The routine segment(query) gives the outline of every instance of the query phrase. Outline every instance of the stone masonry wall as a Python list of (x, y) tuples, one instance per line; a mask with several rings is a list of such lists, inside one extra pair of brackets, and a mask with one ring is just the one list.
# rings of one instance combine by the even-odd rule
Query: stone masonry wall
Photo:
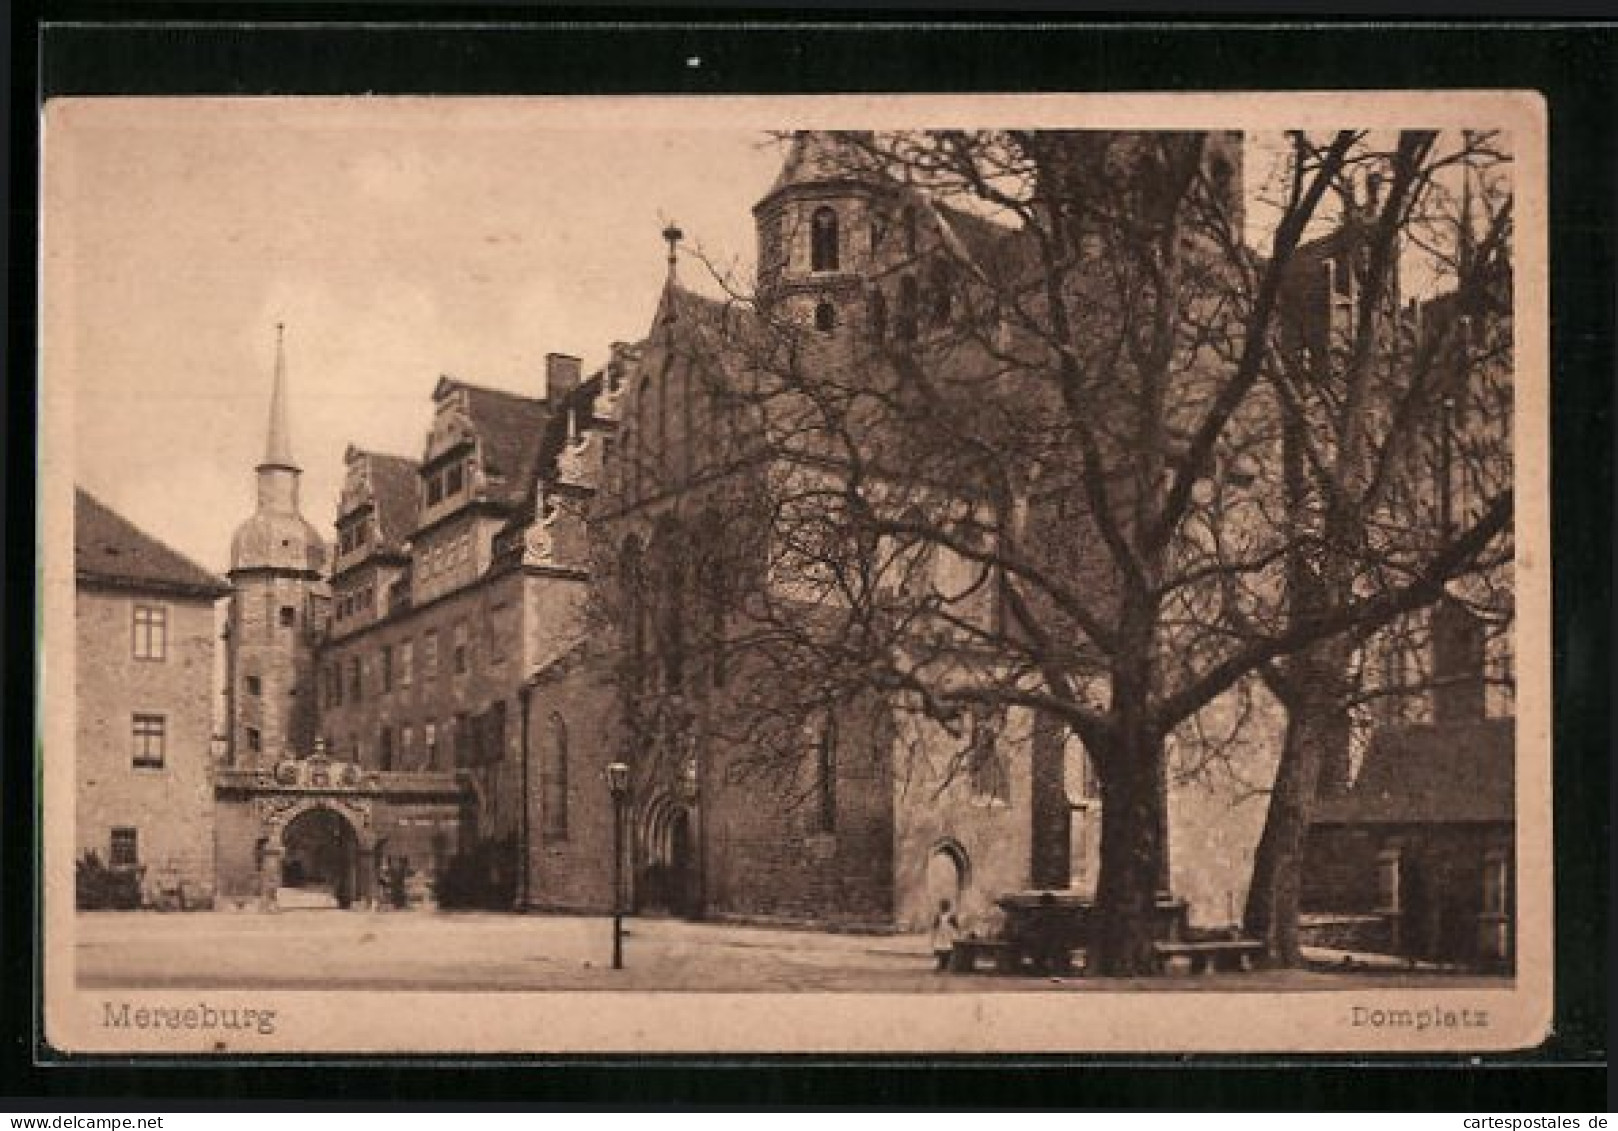
[[(76, 602), (77, 650), (74, 697), (78, 715), (76, 759), (77, 781), (76, 843), (79, 854), (92, 850), (108, 862), (112, 828), (134, 828), (148, 899), (182, 883), (187, 900), (211, 900), (214, 888), (212, 794), (210, 774), (215, 628), (212, 602), (80, 586)], [(162, 660), (135, 660), (133, 646), (133, 617), (136, 604), (159, 606), (167, 609), (167, 646)], [(159, 769), (134, 766), (133, 716), (137, 713), (163, 716), (165, 729), (163, 764)]]

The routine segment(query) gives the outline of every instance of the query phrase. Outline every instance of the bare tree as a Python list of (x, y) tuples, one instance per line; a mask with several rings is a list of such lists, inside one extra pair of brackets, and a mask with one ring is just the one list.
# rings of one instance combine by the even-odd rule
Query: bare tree
[[(1277, 339), (1270, 380), (1281, 415), (1280, 521), (1287, 529), (1286, 575), (1280, 614), (1286, 623), (1308, 622), (1364, 594), (1398, 586), (1511, 489), (1511, 199), (1498, 138), (1469, 130), (1454, 136), (1407, 131), (1383, 146), (1363, 145), (1341, 179), (1342, 221), (1294, 270), (1298, 295), (1326, 292), (1326, 303), (1295, 307)], [(1272, 960), (1292, 964), (1300, 959), (1297, 927), (1303, 843), (1315, 797), (1347, 785), (1352, 701), (1367, 691), (1365, 653), (1410, 647), (1369, 622), (1264, 665), (1262, 677), (1287, 710), (1287, 728), (1244, 917), (1246, 930), (1265, 941)], [(1470, 602), (1495, 620), (1510, 620), (1510, 587), (1498, 584), (1512, 557), (1508, 529), (1452, 573), (1443, 599)], [(1422, 292), (1401, 301), (1401, 285), (1409, 275), (1422, 275)], [(1383, 677), (1377, 687), (1382, 694), (1409, 694), (1414, 688)], [(1247, 630), (1237, 600), (1228, 606)]]
[[(1358, 641), (1435, 600), (1497, 544), (1512, 515), (1509, 476), (1449, 529), (1386, 541), (1364, 529), (1372, 506), (1320, 523), (1313, 512), (1339, 503), (1318, 481), (1309, 494), (1287, 495), (1283, 468), (1311, 446), (1286, 440), (1308, 422), (1282, 360), (1299, 249), (1374, 150), (1371, 136), (1347, 131), (1277, 149), (1279, 202), (1263, 256), (1248, 248), (1239, 136), (1192, 133), (952, 132), (821, 137), (818, 160), (836, 164), (872, 254), (834, 303), (786, 283), (767, 247), (757, 292), (714, 304), (670, 288), (664, 384), (685, 372), (682, 444), (653, 443), (647, 424), (627, 429), (626, 477), (682, 476), (718, 520), (663, 577), (718, 579), (693, 598), (718, 611), (706, 665), (727, 657), (727, 716), (766, 770), (795, 781), (812, 720), (833, 705), (874, 699), (963, 732), (1012, 708), (1028, 709), (1080, 738), (1099, 778), (1103, 819), (1094, 962), (1106, 974), (1151, 969), (1156, 898), (1167, 886), (1166, 741), (1217, 699), (1260, 677), (1306, 677), (1298, 656)], [(1398, 399), (1402, 423), (1348, 443), (1356, 477), (1402, 463), (1436, 403), (1425, 393)], [(1390, 154), (1401, 200), (1435, 178), (1433, 147), (1402, 140)], [(1343, 569), (1350, 580), (1294, 602), (1301, 566)], [(617, 616), (638, 642), (657, 630), (623, 598)], [(1414, 375), (1378, 364), (1375, 382), (1395, 387)], [(1384, 207), (1381, 222), (1406, 231), (1415, 213)]]

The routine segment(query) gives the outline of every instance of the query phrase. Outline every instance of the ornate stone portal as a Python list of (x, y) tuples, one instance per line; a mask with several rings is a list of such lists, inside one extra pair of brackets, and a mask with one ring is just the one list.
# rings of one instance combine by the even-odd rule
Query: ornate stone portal
[[(385, 863), (394, 849), (409, 851), (420, 829), (427, 828), (435, 845), (451, 843), (465, 803), (466, 785), (456, 772), (377, 771), (354, 762), (332, 760), (319, 750), (309, 758), (284, 758), (270, 767), (245, 768), (221, 767), (215, 771), (215, 794), (221, 812), (234, 814), (220, 825), (221, 886), (225, 900), (273, 911), (285, 879), (290, 830), (307, 814), (328, 813), (341, 822), (341, 850), (348, 854), (345, 893), (350, 905), (375, 906), (387, 899), (383, 877)], [(426, 858), (418, 847), (417, 860)]]

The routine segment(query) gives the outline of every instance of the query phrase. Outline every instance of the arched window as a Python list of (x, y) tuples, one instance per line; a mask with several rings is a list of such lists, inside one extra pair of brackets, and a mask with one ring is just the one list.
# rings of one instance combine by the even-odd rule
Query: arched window
[(837, 213), (832, 208), (823, 206), (817, 209), (813, 214), (811, 225), (811, 270), (816, 271), (835, 271), (839, 269), (839, 229)]
[(931, 305), (931, 318), (934, 325), (943, 325), (949, 321), (952, 311), (952, 297), (950, 272), (948, 267), (943, 261), (934, 261), (929, 271), (929, 285)]
[(816, 306), (814, 316), (815, 327), (819, 331), (828, 332), (834, 329), (836, 324), (836, 316), (835, 309), (832, 303), (828, 301), (821, 301)]
[(1008, 805), (1011, 800), (1009, 769), (999, 747), (999, 739), (1004, 720), (998, 713), (985, 710), (974, 713), (971, 720), (971, 734), (966, 754), (970, 784), (974, 800), (983, 805)]
[(645, 483), (645, 467), (649, 457), (648, 414), (648, 404), (651, 394), (651, 382), (648, 376), (641, 381), (635, 397), (634, 418), (630, 455), (631, 463), (632, 494), (637, 500), (643, 496)]
[(631, 680), (637, 682), (642, 678), (647, 651), (646, 608), (643, 555), (639, 539), (631, 535), (625, 539), (620, 554), (620, 574), (625, 633), (628, 639), (631, 662)]
[(688, 541), (684, 531), (672, 523), (659, 530), (654, 544), (657, 588), (659, 603), (657, 631), (657, 644), (665, 685), (671, 688), (680, 688), (684, 673), (688, 575), (687, 564)]
[(565, 841), (569, 836), (568, 820), (569, 735), (566, 721), (559, 712), (552, 710), (549, 715), (550, 747), (543, 778), (543, 807), (542, 818), (544, 839), (548, 842)]
[(916, 336), (919, 300), (918, 286), (914, 276), (906, 275), (900, 279), (898, 305), (897, 332), (900, 339), (911, 340)]

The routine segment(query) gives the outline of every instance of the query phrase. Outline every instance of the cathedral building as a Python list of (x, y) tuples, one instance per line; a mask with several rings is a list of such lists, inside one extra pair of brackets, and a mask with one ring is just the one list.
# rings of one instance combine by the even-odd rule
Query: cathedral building
[[(1081, 586), (1104, 595), (1112, 583), (1072, 483), (1047, 483), (1011, 498), (963, 487), (955, 457), (917, 439), (914, 350), (929, 350), (929, 376), (961, 392), (961, 412), (1001, 414), (1010, 445), (1038, 420), (1039, 405), (999, 386), (998, 360), (1031, 348), (988, 297), (1014, 296), (1035, 251), (1024, 233), (881, 176), (845, 134), (798, 133), (776, 180), (754, 209), (759, 253), (756, 302), (720, 302), (682, 286), (672, 225), (667, 280), (641, 343), (613, 345), (608, 363), (587, 378), (578, 358), (552, 353), (531, 396), (441, 378), (423, 448), (415, 457), (348, 449), (331, 551), (301, 514), (279, 345), (257, 508), (232, 541), (227, 757), (215, 772), (218, 892), (226, 901), (430, 904), (598, 913), (621, 901), (639, 913), (883, 930), (922, 928), (947, 898), (970, 927), (990, 926), (1000, 895), (1033, 888), (1093, 893), (1098, 878), (1101, 796), (1088, 753), (1064, 726), (1021, 704), (938, 715), (904, 708), (831, 657), (822, 671), (793, 650), (836, 585), (860, 585), (881, 617), (921, 609), (896, 640), (971, 679), (999, 678), (1004, 659), (972, 644), (1006, 628), (1008, 597), (971, 542), (999, 521), (1044, 531)], [(1236, 923), (1265, 811), (1251, 785), (1273, 776), (1280, 731), (1274, 704), (1250, 686), (1216, 701), (1196, 724), (1234, 732), (1218, 779), (1193, 754), (1174, 758), (1166, 781), (1170, 853), (1162, 881), (1203, 925)], [(889, 514), (949, 515), (964, 534), (957, 547), (881, 541), (845, 553), (816, 511), (834, 497), (825, 485), (852, 468), (869, 477), (868, 498)], [(1215, 134), (1201, 151), (1205, 181), (1234, 233), (1242, 227), (1241, 135)], [(1295, 288), (1301, 337), (1323, 338), (1340, 312), (1342, 277), (1305, 267), (1310, 285)], [(1245, 490), (1260, 469), (1232, 457), (1217, 489)], [(616, 803), (623, 803), (623, 876), (614, 868)], [(617, 799), (606, 784), (615, 763), (629, 780)], [(857, 560), (881, 561), (882, 577), (859, 576)], [(1339, 263), (1341, 250), (1321, 243), (1310, 255)]]
[[(704, 298), (679, 284), (671, 229), (670, 275), (637, 367), (613, 412), (615, 446), (590, 509), (600, 589), (613, 627), (538, 671), (527, 706), (534, 823), (544, 834), (529, 843), (527, 903), (536, 908), (600, 908), (611, 903), (611, 802), (601, 780), (606, 763), (620, 760), (630, 768), (627, 899), (639, 912), (878, 929), (921, 928), (945, 897), (973, 924), (991, 919), (997, 896), (1033, 887), (1094, 889), (1100, 800), (1084, 754), (1023, 708), (975, 716), (952, 729), (891, 708), (874, 692), (822, 697), (820, 688), (773, 678), (753, 644), (779, 626), (757, 612), (757, 600), (788, 600), (795, 584), (771, 545), (748, 545), (748, 514), (761, 486), (807, 476), (827, 459), (826, 434), (811, 418), (760, 412), (761, 384), (796, 364), (859, 386), (881, 367), (871, 359), (885, 340), (912, 340), (950, 322), (958, 281), (942, 278), (943, 265), (1008, 254), (1009, 230), (862, 174), (860, 156), (827, 133), (797, 136), (777, 181), (754, 210), (759, 236), (759, 301), (750, 307)], [(941, 552), (916, 569), (909, 583), (962, 591), (980, 589), (969, 561)], [(963, 616), (994, 617), (987, 592), (959, 603)], [(872, 434), (861, 439), (872, 446), (904, 438)], [(1233, 902), (1221, 891), (1217, 915)]]

